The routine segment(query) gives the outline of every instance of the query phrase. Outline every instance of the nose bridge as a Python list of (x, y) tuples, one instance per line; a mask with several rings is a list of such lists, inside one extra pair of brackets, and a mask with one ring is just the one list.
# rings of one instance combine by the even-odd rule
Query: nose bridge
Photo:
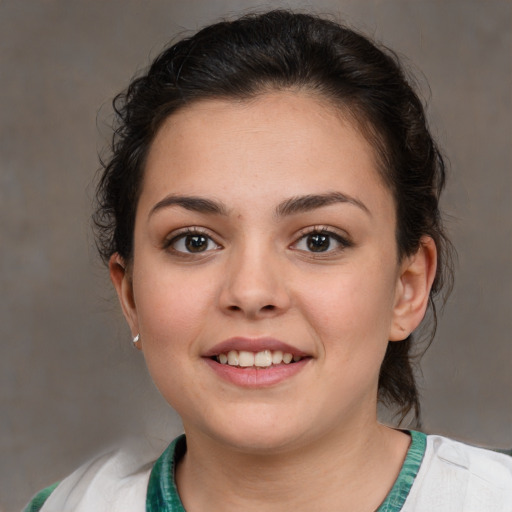
[(280, 263), (282, 258), (269, 239), (259, 236), (245, 236), (241, 242), (232, 248), (227, 263), (226, 273), (221, 300), (222, 306), (227, 310), (241, 312), (248, 316), (253, 316), (274, 314), (285, 309), (289, 303), (289, 300), (284, 280), (284, 268)]

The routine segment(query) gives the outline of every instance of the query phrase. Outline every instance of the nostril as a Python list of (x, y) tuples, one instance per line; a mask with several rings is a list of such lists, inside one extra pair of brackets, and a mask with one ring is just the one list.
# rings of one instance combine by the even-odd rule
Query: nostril
[(231, 311), (241, 311), (241, 308), (240, 307), (235, 305), (230, 305), (228, 309)]
[(271, 311), (275, 310), (276, 307), (273, 305), (267, 305), (263, 307), (262, 310)]

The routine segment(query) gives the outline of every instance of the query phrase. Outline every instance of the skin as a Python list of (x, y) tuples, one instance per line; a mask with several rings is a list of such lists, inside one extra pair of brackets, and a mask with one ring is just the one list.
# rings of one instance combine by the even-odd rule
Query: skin
[[(395, 206), (392, 195), (379, 177), (373, 149), (352, 123), (320, 98), (297, 92), (268, 93), (252, 101), (204, 100), (173, 114), (161, 127), (150, 150), (136, 215), (133, 262), (125, 262), (116, 254), (110, 261), (111, 276), (133, 335), (140, 333), (139, 347), (144, 353), (150, 374), (163, 396), (181, 414), (189, 447), (177, 470), (178, 489), (187, 511), (222, 510), (376, 510), (394, 483), (409, 445), (409, 436), (378, 424), (375, 412), (379, 369), (389, 340), (402, 340), (419, 324), (424, 315), (436, 265), (435, 244), (425, 236), (417, 253), (400, 260), (397, 255)], [(235, 336), (257, 339), (266, 336), (285, 342), (309, 357), (300, 372), (271, 386), (247, 388), (222, 380), (203, 356), (217, 344)], [(300, 196), (336, 194), (347, 199), (291, 212), (282, 207)], [(200, 198), (215, 202), (220, 212), (200, 211), (174, 199), (178, 196)], [(200, 252), (188, 253), (183, 231), (193, 227), (206, 241)], [(327, 251), (315, 252), (310, 249), (311, 233), (320, 231), (331, 241)]]

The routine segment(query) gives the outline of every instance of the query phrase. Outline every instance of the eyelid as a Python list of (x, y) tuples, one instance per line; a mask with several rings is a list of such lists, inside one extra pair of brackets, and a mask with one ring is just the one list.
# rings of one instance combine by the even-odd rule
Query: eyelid
[(320, 234), (332, 237), (335, 241), (341, 245), (341, 247), (322, 252), (306, 251), (302, 251), (305, 252), (310, 253), (316, 257), (325, 257), (334, 253), (339, 252), (354, 245), (348, 234), (340, 229), (325, 225), (316, 225), (300, 229), (298, 233), (290, 247), (293, 248), (302, 240), (306, 237), (313, 234)]
[[(208, 254), (223, 247), (217, 240), (215, 235), (211, 233), (211, 231), (205, 228), (198, 226), (187, 226), (173, 231), (166, 236), (162, 244), (162, 249), (171, 250), (176, 254), (184, 256), (199, 256)], [(190, 253), (177, 250), (172, 247), (173, 244), (187, 236), (193, 236), (195, 235), (201, 235), (212, 241), (216, 246), (216, 248), (196, 253)]]

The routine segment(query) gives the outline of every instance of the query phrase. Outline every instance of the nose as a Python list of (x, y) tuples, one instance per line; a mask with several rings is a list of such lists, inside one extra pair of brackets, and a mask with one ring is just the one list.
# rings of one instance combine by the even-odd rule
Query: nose
[(233, 315), (240, 315), (250, 319), (266, 318), (280, 315), (290, 307), (290, 296), (285, 281), (285, 261), (271, 250), (264, 250), (254, 247), (246, 247), (239, 251), (234, 251), (230, 258), (226, 262), (226, 271), (223, 277), (223, 284), (219, 299), (220, 305), (224, 312)]

